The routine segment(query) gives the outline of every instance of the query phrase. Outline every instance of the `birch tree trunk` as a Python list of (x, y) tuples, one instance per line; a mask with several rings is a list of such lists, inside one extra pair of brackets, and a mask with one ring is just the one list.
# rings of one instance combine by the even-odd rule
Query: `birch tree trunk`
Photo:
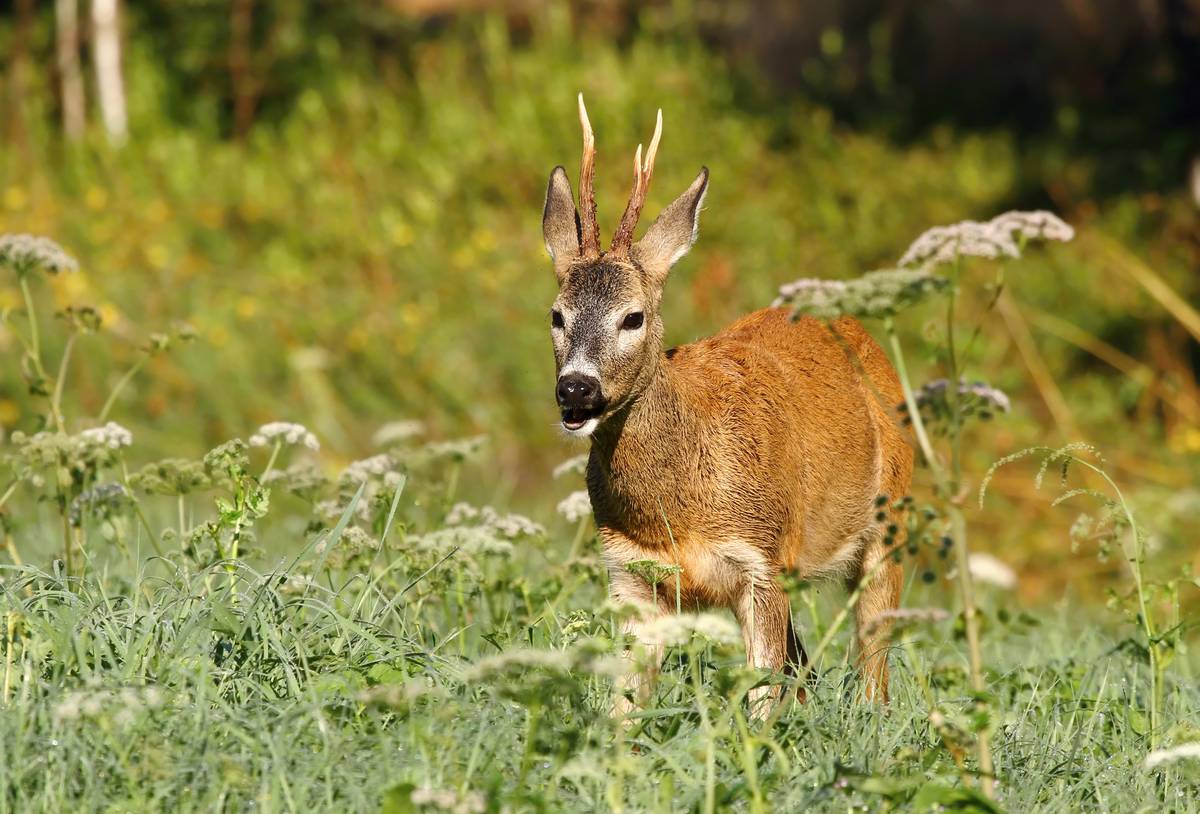
[(99, 101), (103, 122), (111, 143), (122, 144), (127, 136), (127, 116), (120, 55), (120, 33), (118, 17), (118, 0), (92, 0), (93, 44), (94, 61)]
[(60, 80), (63, 129), (69, 140), (77, 141), (82, 137), (85, 126), (85, 93), (79, 58), (79, 35), (78, 0), (55, 0), (57, 64)]
[(3, 123), (6, 127), (8, 137), (23, 153), (28, 147), (26, 125), (26, 98), (29, 92), (29, 74), (30, 70), (28, 45), (33, 27), (34, 5), (33, 0), (16, 0), (14, 7), (15, 14), (14, 41), (9, 55), (7, 99), (1, 101), (8, 108), (3, 117)]

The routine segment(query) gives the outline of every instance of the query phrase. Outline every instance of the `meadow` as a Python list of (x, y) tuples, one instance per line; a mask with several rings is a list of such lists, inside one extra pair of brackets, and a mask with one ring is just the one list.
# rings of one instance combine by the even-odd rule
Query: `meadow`
[[(119, 149), (92, 132), (81, 146), (61, 143), (31, 95), (26, 139), (7, 143), (0, 161), (0, 576), (4, 600), (0, 805), (4, 810), (757, 811), (1200, 811), (1200, 663), (1196, 657), (1200, 421), (1195, 383), (1195, 206), (1184, 193), (1095, 192), (1093, 161), (1053, 147), (1032, 152), (1009, 132), (940, 128), (909, 142), (843, 124), (816, 101), (769, 99), (756, 77), (654, 18), (626, 42), (575, 36), (566, 10), (556, 6), (520, 37), (490, 16), (415, 35), (401, 63), (375, 75), (331, 35), (316, 42), (316, 63), (345, 68), (305, 80), (289, 105), (237, 140), (212, 130), (203, 92), (183, 114), (162, 102), (170, 78), (145, 40), (130, 45), (131, 138)], [(911, 496), (887, 496), (907, 529), (905, 595), (892, 640), (892, 700), (886, 708), (860, 702), (848, 619), (855, 597), (841, 587), (788, 583), (793, 614), (814, 665), (806, 700), (755, 719), (744, 701), (752, 686), (789, 680), (748, 670), (732, 616), (683, 615), (650, 701), (625, 725), (611, 717), (613, 679), (630, 668), (618, 627), (627, 609), (609, 604), (576, 447), (558, 437), (547, 322), (554, 283), (538, 229), (545, 178), (552, 165), (578, 161), (574, 92), (587, 92), (601, 153), (597, 192), (605, 225), (627, 193), (626, 155), (661, 104), (667, 128), (647, 211), (663, 206), (704, 163), (714, 174), (698, 245), (666, 286), (668, 342), (689, 341), (779, 297), (799, 314), (857, 313), (905, 369), (908, 413), (920, 464)], [(926, 256), (904, 252), (927, 228), (968, 220)], [(1062, 220), (991, 220), (1011, 209), (1057, 211)]]

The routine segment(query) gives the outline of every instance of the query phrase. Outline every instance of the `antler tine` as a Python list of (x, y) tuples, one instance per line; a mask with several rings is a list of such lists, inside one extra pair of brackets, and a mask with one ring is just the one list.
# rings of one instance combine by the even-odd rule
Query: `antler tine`
[(658, 108), (656, 119), (656, 127), (650, 143), (642, 170), (646, 178), (647, 187), (653, 171), (656, 155), (662, 132), (662, 111)]
[(600, 253), (600, 242), (593, 183), (595, 167), (595, 141), (593, 132), (583, 99), (583, 93), (578, 93), (579, 116), (583, 134), (583, 148), (580, 173), (580, 212), (581, 240), (580, 253), (582, 257), (598, 257)]
[(644, 205), (662, 132), (662, 112), (660, 108), (657, 113), (655, 130), (643, 162), (641, 145), (636, 149), (634, 170), (635, 174), (633, 192), (613, 238), (609, 251), (618, 256), (628, 256), (631, 248), (633, 237), (641, 211)]

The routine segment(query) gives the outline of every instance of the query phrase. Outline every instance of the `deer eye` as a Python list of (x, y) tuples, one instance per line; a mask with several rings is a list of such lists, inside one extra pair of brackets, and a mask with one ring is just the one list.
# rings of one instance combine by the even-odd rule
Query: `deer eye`
[(644, 318), (643, 312), (633, 312), (625, 316), (621, 324), (621, 329), (626, 330), (635, 330), (643, 326)]
[(564, 326), (564, 322), (563, 317), (560, 311), (554, 309), (551, 313), (551, 324), (553, 329), (562, 329)]

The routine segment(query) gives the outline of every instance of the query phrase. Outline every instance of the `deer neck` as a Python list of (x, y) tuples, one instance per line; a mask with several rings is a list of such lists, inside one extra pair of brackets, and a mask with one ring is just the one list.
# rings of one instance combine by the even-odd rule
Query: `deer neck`
[(600, 426), (593, 436), (593, 477), (598, 477), (599, 497), (597, 520), (609, 519), (628, 530), (658, 528), (664, 511), (669, 514), (685, 498), (687, 475), (694, 467), (703, 433), (700, 418), (688, 407), (680, 377), (660, 354), (643, 390)]

